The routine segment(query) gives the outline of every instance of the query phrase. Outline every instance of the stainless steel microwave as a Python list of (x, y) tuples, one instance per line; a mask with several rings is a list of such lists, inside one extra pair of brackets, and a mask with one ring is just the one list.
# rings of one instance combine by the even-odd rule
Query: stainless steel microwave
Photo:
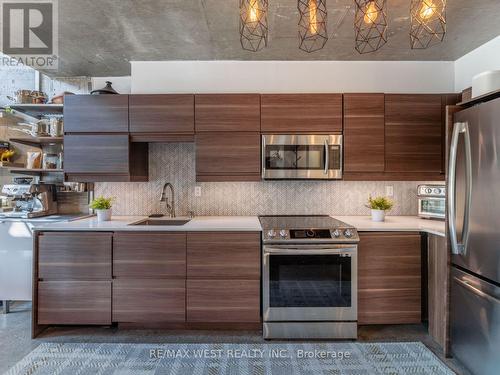
[(282, 134), (276, 135), (270, 134), (266, 134), (262, 136), (262, 178), (266, 180), (281, 179), (342, 179), (342, 135), (288, 135)]

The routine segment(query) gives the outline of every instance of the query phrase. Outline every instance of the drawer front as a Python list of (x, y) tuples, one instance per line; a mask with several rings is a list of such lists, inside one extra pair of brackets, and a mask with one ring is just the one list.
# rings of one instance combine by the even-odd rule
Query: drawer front
[(84, 324), (106, 325), (111, 324), (111, 281), (44, 281), (38, 283), (38, 324), (73, 324), (77, 325)]
[(415, 289), (364, 289), (358, 291), (358, 324), (362, 325), (367, 324), (417, 324), (421, 323), (421, 288)]
[(196, 132), (207, 131), (260, 131), (260, 94), (201, 94), (195, 96), (195, 126)]
[(186, 236), (185, 232), (175, 233), (122, 233), (118, 232), (114, 234), (113, 255), (113, 275), (118, 278), (122, 277), (127, 278), (185, 278), (186, 274)]
[(187, 277), (205, 279), (211, 278), (216, 279), (247, 279), (260, 280), (260, 233), (256, 232), (204, 232), (198, 233), (190, 232), (187, 236)]
[(187, 322), (260, 322), (260, 280), (187, 280)]
[(112, 233), (86, 233), (64, 232), (59, 233), (45, 232), (38, 237), (38, 268), (39, 278), (46, 280), (52, 279), (63, 280), (76, 280), (111, 279), (111, 259), (112, 237)]
[(128, 134), (118, 134), (112, 135), (101, 134), (99, 135), (65, 135), (64, 140), (65, 159), (64, 160), (64, 169), (65, 173), (84, 174), (98, 174), (125, 175), (130, 173), (129, 152), (129, 138)]
[(64, 105), (64, 127), (66, 133), (77, 132), (98, 132), (102, 133), (111, 132), (129, 132), (128, 105), (128, 95), (66, 95)]
[(170, 94), (168, 95), (131, 95), (129, 100), (130, 128), (130, 133), (183, 133), (194, 134), (194, 95), (186, 94)]
[(185, 280), (165, 280), (115, 279), (113, 282), (113, 322), (185, 322), (185, 305), (186, 295)]

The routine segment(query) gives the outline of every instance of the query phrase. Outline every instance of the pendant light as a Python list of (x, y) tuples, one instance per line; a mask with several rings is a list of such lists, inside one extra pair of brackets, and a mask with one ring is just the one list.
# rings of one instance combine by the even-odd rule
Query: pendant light
[(446, 8), (446, 0), (411, 0), (410, 12), (411, 20), (410, 33), (411, 49), (424, 49), (443, 41), (446, 31), (446, 16), (445, 12)]
[(298, 0), (299, 22), (298, 26), (299, 32), (299, 48), (304, 51), (310, 53), (322, 49), (325, 45), (328, 39), (327, 30), (327, 17), (326, 0)]
[(267, 46), (268, 32), (267, 14), (268, 10), (268, 0), (240, 0), (240, 42), (243, 49), (249, 51), (256, 52)]
[(373, 52), (381, 48), (387, 41), (387, 23), (386, 0), (355, 0), (355, 18), (354, 22), (355, 30), (355, 49), (361, 54)]

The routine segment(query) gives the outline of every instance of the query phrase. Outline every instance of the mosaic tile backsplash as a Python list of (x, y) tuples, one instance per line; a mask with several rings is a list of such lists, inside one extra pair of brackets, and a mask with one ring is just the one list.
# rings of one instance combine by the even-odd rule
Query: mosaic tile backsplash
[[(416, 187), (423, 182), (364, 182), (342, 181), (285, 181), (197, 183), (195, 177), (195, 148), (193, 143), (178, 143), (174, 144), (150, 144), (150, 181), (143, 183), (96, 183), (95, 188), (96, 196), (115, 196), (113, 215), (146, 215), (165, 212), (165, 208), (159, 200), (162, 186), (166, 182), (170, 182), (174, 185), (177, 216), (186, 215), (188, 211), (192, 211), (197, 215), (236, 215), (293, 214), (367, 215), (371, 212), (364, 205), (369, 195), (385, 195), (385, 186), (393, 186), (395, 206), (389, 215), (417, 215)], [(201, 186), (201, 197), (195, 197), (195, 186)]]

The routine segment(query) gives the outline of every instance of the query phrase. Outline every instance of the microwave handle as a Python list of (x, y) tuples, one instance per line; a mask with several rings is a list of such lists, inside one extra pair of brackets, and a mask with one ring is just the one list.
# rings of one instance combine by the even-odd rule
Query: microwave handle
[(325, 152), (325, 161), (324, 174), (328, 174), (329, 166), (329, 145), (328, 140), (325, 140), (324, 144)]
[(262, 149), (261, 154), (261, 178), (264, 179), (265, 177), (265, 164), (266, 146), (266, 142), (265, 137), (263, 134), (261, 137), (261, 145)]

